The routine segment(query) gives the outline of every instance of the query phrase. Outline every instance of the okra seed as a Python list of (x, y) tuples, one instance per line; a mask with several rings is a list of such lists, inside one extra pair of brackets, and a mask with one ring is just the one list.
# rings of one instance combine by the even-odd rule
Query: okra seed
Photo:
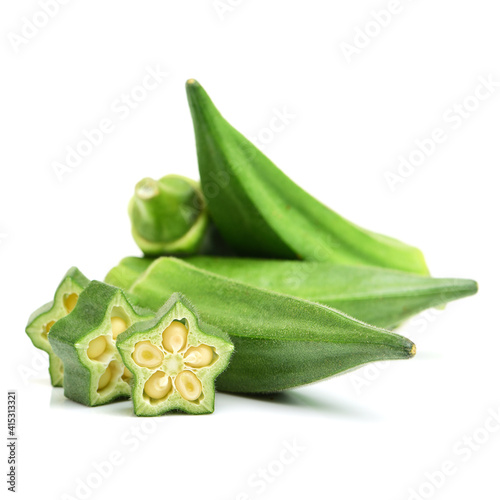
[(74, 293), (68, 295), (66, 295), (63, 300), (64, 306), (68, 313), (72, 311), (76, 305), (78, 298), (78, 294)]
[(177, 352), (181, 350), (185, 347), (187, 339), (188, 331), (186, 327), (182, 322), (178, 321), (173, 321), (164, 331), (162, 335), (162, 340), (163, 346), (168, 352), (172, 353)]
[(111, 379), (112, 372), (111, 367), (111, 365), (108, 365), (108, 366), (101, 377), (100, 378), (98, 384), (98, 390), (100, 390), (106, 387), (109, 383)]
[(176, 377), (175, 381), (175, 385), (178, 391), (183, 398), (189, 401), (193, 401), (197, 400), (200, 396), (202, 392), (202, 384), (193, 372), (189, 371), (183, 371)]
[(144, 386), (144, 393), (148, 396), (153, 399), (160, 399), (166, 396), (170, 392), (172, 387), (172, 383), (170, 377), (168, 377), (166, 373), (162, 371), (157, 371), (148, 379)]
[(107, 343), (105, 336), (100, 336), (90, 341), (87, 351), (88, 359), (94, 360), (98, 358), (106, 349)]
[(128, 379), (132, 378), (132, 374), (128, 368), (126, 367), (124, 367), (124, 369), (122, 377), (124, 379)]
[(187, 350), (184, 360), (186, 364), (194, 368), (200, 368), (206, 366), (210, 364), (213, 358), (213, 349), (209, 346), (203, 344), (197, 347), (192, 347)]
[(149, 368), (155, 368), (161, 365), (163, 360), (164, 356), (160, 349), (152, 344), (150, 341), (141, 341), (136, 344), (132, 357), (133, 359), (139, 366)]
[(45, 325), (44, 324), (42, 335), (45, 338), (49, 337), (48, 336), (48, 334), (51, 328), (55, 323), (55, 321), (50, 321), (50, 322)]
[(111, 323), (112, 333), (113, 339), (116, 339), (119, 334), (125, 331), (128, 327), (126, 322), (120, 317), (112, 317), (111, 319)]

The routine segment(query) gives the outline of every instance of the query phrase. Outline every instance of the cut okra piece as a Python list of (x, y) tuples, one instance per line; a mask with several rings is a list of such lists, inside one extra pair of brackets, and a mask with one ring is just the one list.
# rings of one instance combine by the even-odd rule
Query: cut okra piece
[(148, 311), (133, 307), (121, 289), (93, 280), (82, 293), (74, 310), (68, 315), (57, 322), (52, 328), (49, 341), (54, 351), (60, 358), (64, 366), (64, 394), (68, 398), (88, 406), (102, 405), (130, 395), (131, 374), (124, 366), (116, 347), (116, 338), (136, 322), (154, 315)]
[(117, 341), (117, 346), (125, 365), (133, 375), (133, 385), (132, 396), (135, 414), (139, 416), (157, 416), (172, 410), (179, 410), (192, 414), (212, 413), (214, 409), (215, 389), (215, 379), (228, 365), (233, 349), (233, 345), (226, 334), (215, 328), (202, 322), (189, 302), (182, 295), (174, 293), (153, 319), (134, 324)]
[(25, 331), (30, 338), (34, 346), (48, 353), (49, 359), (49, 372), (52, 385), (56, 387), (62, 387), (64, 375), (63, 370), (63, 364), (58, 356), (54, 353), (49, 341), (49, 333), (56, 322), (71, 312), (76, 306), (79, 296), (86, 286), (88, 285), (89, 281), (76, 267), (72, 267), (68, 271), (60, 283), (55, 293), (53, 301), (49, 302), (32, 313), (28, 321)]

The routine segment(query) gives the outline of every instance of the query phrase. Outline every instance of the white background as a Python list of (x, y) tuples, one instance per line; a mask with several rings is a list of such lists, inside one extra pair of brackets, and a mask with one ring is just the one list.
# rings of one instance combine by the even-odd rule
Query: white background
[[(387, 500), (499, 498), (500, 430), (483, 431), (490, 412), (500, 412), (498, 300), (498, 198), (500, 86), (458, 123), (453, 107), (473, 95), (481, 78), (500, 82), (498, 5), (491, 0), (403, 0), (387, 26), (368, 25), (372, 37), (347, 61), (341, 43), (351, 44), (377, 12), (388, 7), (388, 1), (222, 0), (228, 9), (217, 12), (211, 0), (70, 1), (21, 44), (23, 26), (41, 10), (36, 0), (17, 0), (1, 5), (0, 152), (0, 269), (2, 325), (2, 400), (8, 389), (18, 390), (18, 498), (84, 498), (76, 485), (91, 480), (90, 498), (276, 499), (327, 498)], [(123, 255), (139, 255), (130, 235), (126, 208), (135, 183), (142, 177), (178, 173), (197, 178), (194, 138), (184, 91), (185, 79), (198, 78), (228, 120), (247, 136), (268, 139), (263, 150), (297, 182), (353, 222), (422, 247), (434, 276), (474, 278), (480, 283), (480, 294), (450, 305), (441, 313), (432, 311), (399, 329), (418, 344), (416, 359), (375, 366), (264, 400), (218, 394), (213, 416), (168, 415), (154, 420), (134, 418), (128, 402), (91, 409), (65, 400), (60, 389), (51, 389), (46, 371), (38, 366), (40, 356), (23, 331), (30, 312), (50, 299), (65, 270), (75, 264), (90, 278), (100, 279)], [(54, 162), (64, 162), (68, 146), (73, 147), (105, 117), (113, 121), (114, 129), (78, 166), (58, 179), (53, 169)], [(392, 191), (384, 174), (397, 171), (399, 155), (407, 156), (438, 127), (444, 129), (447, 139)], [(116, 111), (116, 100), (140, 84), (150, 66), (170, 73), (127, 117)], [(285, 109), (295, 117), (269, 141), (268, 126), (276, 111)], [(279, 465), (284, 441), (301, 449), (291, 464)], [(96, 476), (95, 466), (119, 455), (121, 459), (108, 477)], [(435, 472), (451, 461), (454, 473), (444, 478)], [(263, 470), (270, 481), (255, 479)]]

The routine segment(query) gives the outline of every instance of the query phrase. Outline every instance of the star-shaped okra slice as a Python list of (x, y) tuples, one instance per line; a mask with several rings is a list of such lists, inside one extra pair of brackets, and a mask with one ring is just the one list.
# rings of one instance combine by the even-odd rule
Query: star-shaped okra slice
[(136, 415), (145, 416), (157, 416), (172, 410), (178, 410), (193, 414), (213, 413), (215, 394), (215, 379), (228, 365), (233, 349), (233, 345), (226, 334), (212, 326), (202, 322), (187, 299), (180, 294), (174, 294), (158, 312), (154, 319), (138, 323), (132, 326), (117, 339), (117, 346), (125, 365), (131, 371), (133, 378), (132, 398)]
[(49, 359), (49, 372), (51, 380), (51, 384), (56, 387), (61, 387), (63, 384), (63, 364), (59, 357), (54, 353), (49, 341), (49, 332), (56, 322), (70, 313), (75, 307), (80, 294), (90, 282), (76, 267), (72, 267), (67, 272), (60, 283), (55, 293), (53, 301), (49, 302), (32, 313), (28, 321), (26, 328), (26, 332), (30, 338), (34, 346), (48, 353)]
[(81, 294), (75, 307), (72, 312), (60, 320), (52, 327), (49, 338), (51, 346), (64, 365), (64, 394), (68, 398), (89, 406), (101, 405), (129, 396), (131, 391), (130, 387), (131, 375), (124, 365), (116, 347), (116, 337), (137, 322), (155, 316), (147, 311), (139, 310), (131, 304), (121, 289), (93, 280)]

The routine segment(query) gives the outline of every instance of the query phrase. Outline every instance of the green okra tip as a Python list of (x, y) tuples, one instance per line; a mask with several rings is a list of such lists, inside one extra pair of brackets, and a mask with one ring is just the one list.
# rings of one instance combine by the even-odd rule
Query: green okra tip
[(195, 79), (193, 78), (191, 78), (186, 81), (186, 89), (192, 88), (191, 89), (197, 88), (201, 88), (201, 86), (199, 82)]

